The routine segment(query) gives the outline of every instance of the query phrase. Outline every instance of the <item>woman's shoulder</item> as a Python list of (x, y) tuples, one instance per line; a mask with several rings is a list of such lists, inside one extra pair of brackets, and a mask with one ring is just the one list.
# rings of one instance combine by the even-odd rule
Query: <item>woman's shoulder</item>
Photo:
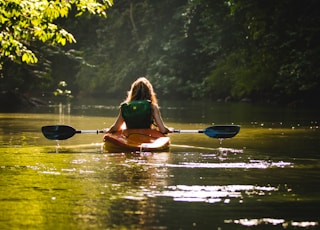
[(151, 107), (154, 108), (159, 108), (159, 105), (156, 103), (151, 102)]
[(120, 104), (120, 110), (133, 108), (135, 111), (138, 107), (139, 108), (146, 110), (144, 109), (150, 109), (154, 110), (158, 109), (158, 105), (153, 103), (149, 100), (134, 100), (130, 101), (125, 101)]
[(158, 104), (155, 104), (151, 103), (151, 108), (153, 112), (159, 112), (159, 108)]

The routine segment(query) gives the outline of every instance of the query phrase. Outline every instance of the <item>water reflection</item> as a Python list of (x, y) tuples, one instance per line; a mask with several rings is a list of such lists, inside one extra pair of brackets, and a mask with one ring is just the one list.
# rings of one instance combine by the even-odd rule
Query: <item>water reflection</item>
[(228, 220), (223, 221), (228, 224), (230, 224), (232, 223), (248, 227), (251, 227), (261, 225), (265, 226), (268, 225), (272, 225), (274, 226), (279, 225), (283, 227), (284, 229), (294, 227), (307, 228), (314, 227), (319, 225), (319, 222), (313, 221), (287, 221), (284, 219), (264, 218), (260, 218), (262, 219), (248, 219)]
[[(178, 176), (176, 175), (172, 175), (171, 169), (217, 169), (225, 169), (229, 170), (234, 169), (258, 169), (294, 167), (294, 164), (290, 162), (266, 160), (259, 160), (249, 159), (248, 162), (222, 162), (225, 161), (229, 161), (226, 158), (221, 159), (221, 153), (225, 157), (228, 153), (237, 154), (242, 154), (243, 150), (223, 148), (218, 148), (216, 153), (203, 153), (191, 154), (187, 153), (177, 154), (173, 157), (164, 153), (151, 155), (147, 158), (142, 157), (132, 158), (126, 161), (156, 169), (157, 173), (153, 175), (155, 179), (159, 178), (163, 179)], [(125, 196), (128, 200), (133, 198), (141, 200), (151, 197), (171, 197), (174, 201), (195, 202), (215, 203), (219, 202), (228, 203), (233, 199), (237, 198), (237, 202), (242, 203), (245, 197), (262, 196), (271, 195), (272, 192), (277, 192), (281, 190), (288, 193), (292, 189), (287, 187), (280, 189), (280, 185), (275, 186), (267, 185), (263, 186), (255, 185), (238, 184), (220, 185), (181, 185), (162, 185), (163, 187), (159, 188), (157, 186), (151, 189), (144, 187), (130, 192), (130, 195)], [(185, 162), (185, 158), (192, 162)], [(214, 163), (207, 162), (210, 161), (219, 161)], [(176, 163), (171, 162), (174, 158)], [(196, 162), (198, 161), (207, 161), (205, 162)], [(200, 175), (200, 182), (202, 178)]]
[(250, 160), (250, 162), (248, 163), (242, 162), (222, 163), (196, 163), (182, 162), (179, 164), (168, 164), (164, 165), (167, 167), (184, 168), (227, 168), (246, 169), (264, 169), (274, 167), (285, 167), (289, 166), (293, 167), (293, 164), (289, 162), (285, 162), (281, 161), (277, 162), (273, 162), (261, 160)]
[(165, 187), (165, 190), (160, 193), (151, 194), (154, 196), (159, 196), (172, 197), (174, 201), (193, 202), (218, 203), (216, 202), (230, 203), (232, 199), (238, 198), (236, 202), (243, 203), (244, 196), (252, 196), (256, 195), (260, 196), (271, 195), (271, 192), (280, 190), (279, 189), (271, 186), (265, 186), (243, 185), (234, 185), (212, 186), (196, 186), (178, 185), (176, 186), (169, 186)]
[[(78, 228), (82, 225), (94, 228), (121, 228), (125, 222), (126, 228), (158, 228), (170, 226), (167, 219), (161, 221), (161, 216), (180, 218), (178, 204), (187, 205), (182, 208), (186, 214), (191, 214), (195, 205), (203, 204), (211, 206), (204, 206), (199, 209), (199, 215), (204, 215), (208, 211), (215, 214), (215, 210), (226, 214), (215, 221), (225, 224), (227, 230), (229, 225), (239, 225), (249, 227), (255, 226), (276, 225), (294, 227), (298, 226), (306, 228), (319, 225), (315, 218), (303, 221), (294, 221), (287, 217), (275, 214), (280, 218), (265, 218), (270, 211), (261, 214), (260, 218), (251, 218), (250, 212), (244, 210), (242, 216), (248, 218), (239, 218), (239, 212), (233, 214), (229, 210), (247, 208), (258, 204), (267, 209), (269, 204), (276, 200), (282, 203), (291, 202), (301, 197), (295, 186), (278, 183), (269, 183), (256, 174), (257, 170), (281, 170), (294, 169), (299, 166), (292, 162), (281, 160), (273, 160), (253, 159), (252, 155), (248, 156), (247, 150), (231, 148), (217, 148), (203, 153), (198, 152), (152, 153), (147, 152), (132, 154), (119, 153), (113, 154), (46, 153), (44, 159), (42, 154), (32, 154), (33, 158), (26, 162), (20, 162), (20, 166), (8, 167), (1, 165), (2, 173), (14, 172), (18, 170), (20, 174), (31, 180), (27, 183), (10, 188), (17, 192), (15, 196), (8, 194), (11, 200), (19, 197), (27, 205), (33, 203), (31, 213), (49, 218), (50, 222), (46, 221), (38, 222), (29, 218), (31, 226), (42, 226), (47, 225), (54, 229), (54, 220), (40, 210), (44, 210), (60, 220), (66, 220), (62, 226), (72, 229)], [(240, 173), (250, 175), (257, 183), (246, 183), (245, 177), (239, 177)], [(2, 200), (2, 203), (11, 216), (14, 211), (6, 205), (7, 201)], [(232, 183), (231, 177), (233, 173), (238, 174), (237, 183)], [(221, 177), (221, 173), (226, 174), (223, 181), (214, 181), (215, 177)], [(198, 217), (191, 223), (197, 226), (202, 226)], [(182, 222), (187, 227), (188, 220)], [(247, 162), (240, 162), (239, 157)], [(15, 222), (22, 221), (19, 217)], [(170, 225), (174, 228), (179, 225)], [(34, 206), (35, 200), (39, 202)]]
[[(319, 128), (315, 116), (290, 117), (292, 113), (284, 114), (271, 110), (261, 117), (257, 117), (250, 109), (237, 110), (227, 105), (221, 110), (215, 105), (204, 106), (200, 112), (206, 115), (199, 120), (198, 109), (175, 107), (174, 111), (163, 109), (164, 119), (171, 121), (170, 126), (181, 129), (196, 129), (205, 127), (214, 122), (235, 122), (240, 119), (242, 128), (236, 138), (224, 140), (222, 144), (217, 140), (201, 135), (170, 135), (172, 144), (170, 152), (153, 153), (145, 152), (131, 154), (121, 153), (105, 153), (101, 151), (102, 136), (79, 134), (68, 140), (59, 142), (59, 146), (43, 137), (39, 128), (47, 124), (68, 123), (78, 129), (98, 129), (107, 127), (113, 122), (118, 110), (117, 106), (83, 106), (67, 108), (54, 108), (52, 114), (0, 114), (1, 149), (0, 168), (0, 229), (199, 229), (246, 229), (287, 228), (314, 229), (319, 228), (319, 161)], [(89, 112), (94, 116), (86, 116)], [(280, 116), (268, 117), (273, 114)], [(93, 110), (101, 111), (96, 114)]]

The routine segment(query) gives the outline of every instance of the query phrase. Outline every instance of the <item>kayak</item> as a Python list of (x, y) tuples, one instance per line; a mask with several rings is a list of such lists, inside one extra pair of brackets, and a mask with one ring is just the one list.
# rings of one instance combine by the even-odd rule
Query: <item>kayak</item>
[(141, 151), (148, 152), (157, 152), (161, 151), (168, 150), (170, 145), (170, 138), (164, 134), (156, 130), (152, 129), (124, 129), (126, 130), (121, 130), (113, 133), (109, 133), (105, 134), (103, 138), (104, 144), (104, 151), (111, 152), (134, 152), (138, 151), (143, 152)]

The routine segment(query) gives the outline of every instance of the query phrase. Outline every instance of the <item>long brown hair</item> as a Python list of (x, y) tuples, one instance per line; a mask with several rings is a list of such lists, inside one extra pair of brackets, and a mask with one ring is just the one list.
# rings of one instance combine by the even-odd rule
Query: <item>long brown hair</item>
[(128, 94), (126, 99), (125, 102), (129, 102), (135, 100), (150, 100), (152, 104), (157, 105), (158, 105), (157, 98), (152, 85), (149, 81), (149, 80), (144, 77), (141, 77), (136, 80), (136, 81), (132, 83), (130, 91), (128, 91)]

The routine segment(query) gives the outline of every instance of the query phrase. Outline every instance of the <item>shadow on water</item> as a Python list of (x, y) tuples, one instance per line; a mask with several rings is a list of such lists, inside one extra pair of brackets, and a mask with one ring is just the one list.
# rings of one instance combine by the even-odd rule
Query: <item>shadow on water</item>
[[(206, 229), (319, 229), (320, 193), (318, 184), (320, 177), (319, 141), (318, 114), (305, 111), (290, 113), (285, 110), (271, 108), (267, 109), (237, 105), (198, 105), (184, 105), (163, 107), (163, 115), (169, 126), (179, 129), (202, 129), (214, 123), (235, 123), (241, 125), (241, 131), (236, 137), (220, 141), (201, 134), (170, 134), (172, 145), (169, 152), (106, 153), (101, 150), (102, 135), (90, 134), (78, 134), (67, 140), (58, 142), (46, 140), (40, 132), (41, 126), (55, 124), (67, 124), (79, 129), (99, 129), (107, 127), (112, 124), (117, 113), (116, 104), (108, 107), (96, 105), (92, 106), (50, 107), (49, 112), (22, 114), (0, 114), (0, 175), (0, 214), (0, 229), (7, 229)], [(276, 111), (277, 116), (268, 117)]]

